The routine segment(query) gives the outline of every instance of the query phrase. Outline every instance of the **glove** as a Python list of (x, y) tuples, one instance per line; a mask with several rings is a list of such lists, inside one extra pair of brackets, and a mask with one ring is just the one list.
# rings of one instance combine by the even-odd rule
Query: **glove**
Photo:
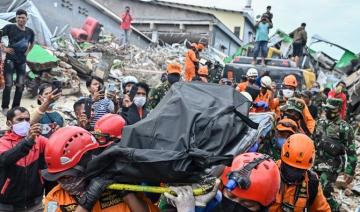
[(215, 184), (211, 192), (208, 193), (203, 195), (197, 196), (195, 196), (195, 205), (201, 207), (206, 207), (208, 202), (209, 202), (216, 196), (218, 189), (219, 186), (221, 181), (219, 180), (221, 179), (216, 179)]
[(164, 196), (169, 199), (174, 203), (176, 207), (178, 212), (195, 212), (195, 199), (192, 192), (192, 188), (189, 186), (184, 186), (182, 187), (170, 187), (171, 190), (177, 194), (177, 196), (173, 196), (172, 194), (168, 193), (164, 193)]
[(86, 190), (82, 196), (78, 198), (78, 203), (84, 208), (90, 211), (101, 196), (102, 193), (108, 185), (112, 184), (114, 181), (107, 177), (94, 177), (90, 182)]
[(263, 101), (260, 101), (256, 103), (256, 107), (261, 107), (265, 109), (267, 109), (269, 107), (268, 103)]

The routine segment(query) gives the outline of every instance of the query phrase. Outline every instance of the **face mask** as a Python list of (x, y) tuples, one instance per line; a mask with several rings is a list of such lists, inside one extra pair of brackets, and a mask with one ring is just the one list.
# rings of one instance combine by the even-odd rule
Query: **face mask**
[(276, 144), (279, 149), (281, 149), (286, 140), (286, 138), (275, 138)]
[(281, 176), (286, 183), (291, 184), (299, 183), (303, 180), (306, 170), (298, 169), (290, 166), (284, 163), (282, 163), (281, 166)]
[(86, 184), (85, 183), (85, 178), (83, 177), (74, 177), (74, 178), (67, 182), (58, 181), (58, 182), (63, 189), (69, 194), (73, 196), (79, 196), (84, 192)]
[(145, 105), (146, 101), (146, 97), (140, 96), (142, 97), (139, 97), (135, 96), (133, 100), (134, 104), (139, 108), (143, 107)]
[(325, 111), (326, 118), (329, 120), (332, 120), (338, 117), (338, 113), (337, 112), (335, 113), (332, 111)]
[(25, 137), (28, 133), (30, 129), (30, 123), (26, 121), (24, 121), (13, 125), (12, 127), (12, 131), (16, 134), (22, 137)]
[(169, 74), (167, 78), (167, 79), (170, 84), (171, 85), (175, 83), (180, 81), (180, 75), (176, 74)]
[(283, 95), (285, 98), (289, 98), (293, 97), (294, 93), (294, 90), (288, 89), (283, 89), (282, 91)]

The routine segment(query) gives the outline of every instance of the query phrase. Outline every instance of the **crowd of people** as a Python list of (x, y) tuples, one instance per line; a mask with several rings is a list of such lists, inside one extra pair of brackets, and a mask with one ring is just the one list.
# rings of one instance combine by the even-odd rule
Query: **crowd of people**
[[(231, 166), (221, 167), (213, 176), (217, 178), (212, 192), (194, 197), (191, 186), (169, 187), (176, 194), (169, 192), (160, 197), (138, 192), (105, 190), (109, 184), (114, 183), (111, 176), (86, 178), (86, 167), (89, 162), (104, 150), (121, 141), (124, 126), (135, 124), (143, 119), (156, 108), (173, 84), (183, 80), (187, 83), (208, 83), (209, 69), (199, 63), (201, 52), (205, 47), (202, 43), (193, 44), (186, 54), (185, 69), (179, 63), (170, 63), (167, 68), (167, 73), (158, 86), (151, 88), (144, 82), (140, 82), (133, 76), (124, 76), (118, 93), (110, 84), (106, 84), (99, 77), (91, 77), (85, 82), (90, 95), (80, 98), (73, 106), (76, 122), (75, 126), (67, 126), (60, 114), (54, 107), (61, 95), (61, 89), (56, 82), (45, 83), (40, 86), (37, 99), (39, 105), (32, 115), (27, 108), (20, 107), (18, 82), (12, 109), (7, 108), (8, 101), (3, 99), (3, 106), (9, 129), (0, 140), (0, 211), (176, 211), (184, 212), (199, 211), (340, 211), (340, 203), (333, 198), (334, 184), (339, 174), (344, 172), (346, 181), (349, 184), (353, 179), (357, 162), (353, 129), (347, 121), (346, 110), (346, 84), (341, 81), (326, 96), (317, 82), (308, 90), (300, 90), (300, 84), (294, 75), (285, 75), (280, 90), (273, 81), (269, 72), (259, 75), (256, 65), (247, 71), (246, 80), (237, 85), (229, 79), (220, 79), (219, 86), (231, 86), (253, 103), (249, 112), (273, 114), (275, 122), (273, 130), (252, 151), (235, 156)], [(26, 28), (15, 28), (21, 26), (23, 16), (27, 16), (26, 11), (18, 10), (17, 15), (17, 24), (6, 28), (10, 37), (13, 30), (24, 30), (25, 36), (29, 35), (25, 49), (15, 50), (25, 55), (33, 43), (33, 38)], [(272, 15), (269, 7), (267, 14), (258, 27), (266, 29), (272, 26)], [(10, 61), (20, 68), (21, 62), (10, 57), (11, 51), (5, 48), (7, 55), (6, 61)], [(259, 43), (259, 52), (264, 44)], [(6, 89), (11, 89), (12, 84), (7, 85)], [(17, 40), (10, 40), (10, 46)], [(7, 67), (8, 72), (14, 68)]]

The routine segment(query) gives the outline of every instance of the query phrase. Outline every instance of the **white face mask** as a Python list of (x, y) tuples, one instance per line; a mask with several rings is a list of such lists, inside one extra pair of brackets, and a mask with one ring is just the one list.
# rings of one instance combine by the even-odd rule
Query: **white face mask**
[(294, 96), (294, 90), (288, 89), (283, 89), (282, 92), (284, 97), (286, 98), (290, 98)]
[(30, 123), (26, 121), (24, 121), (13, 125), (12, 127), (12, 131), (16, 134), (22, 137), (28, 136), (27, 135), (30, 129)]
[(133, 100), (134, 104), (139, 108), (143, 107), (145, 105), (146, 101), (146, 97), (140, 96), (135, 96)]

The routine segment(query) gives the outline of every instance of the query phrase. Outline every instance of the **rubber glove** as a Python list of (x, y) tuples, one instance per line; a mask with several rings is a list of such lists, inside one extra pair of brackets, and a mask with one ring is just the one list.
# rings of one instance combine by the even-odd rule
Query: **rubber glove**
[(194, 199), (192, 188), (189, 186), (184, 186), (182, 187), (170, 187), (171, 190), (177, 194), (177, 196), (173, 196), (172, 194), (168, 193), (164, 193), (164, 196), (169, 199), (174, 203), (176, 207), (178, 212), (195, 212), (195, 197)]
[(215, 184), (211, 192), (208, 193), (203, 195), (197, 196), (195, 196), (195, 205), (201, 207), (206, 207), (206, 206), (215, 196), (217, 194), (218, 188), (220, 184), (220, 179), (216, 179)]
[(267, 109), (269, 106), (267, 102), (264, 101), (260, 101), (256, 103), (256, 107), (261, 107), (265, 109)]

